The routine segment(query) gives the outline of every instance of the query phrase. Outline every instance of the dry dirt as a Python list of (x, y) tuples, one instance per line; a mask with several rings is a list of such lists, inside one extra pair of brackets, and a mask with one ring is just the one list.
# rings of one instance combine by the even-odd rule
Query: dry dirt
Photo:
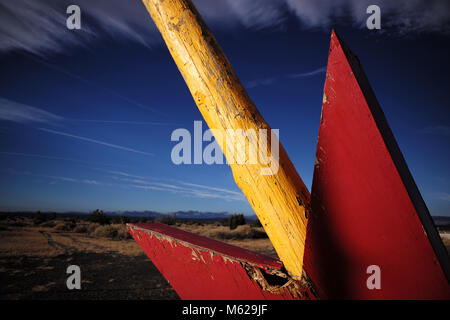
[[(123, 225), (114, 225), (119, 231), (120, 240), (108, 238), (86, 222), (77, 222), (78, 226), (82, 225), (95, 230), (90, 233), (79, 233), (72, 231), (63, 231), (56, 227), (44, 227), (40, 225), (34, 225), (32, 219), (20, 217), (12, 220), (4, 218), (0, 223), (0, 300), (31, 299), (168, 299), (178, 299), (177, 295), (133, 239), (125, 239), (126, 233)], [(217, 224), (177, 223), (178, 228), (222, 241), (277, 258), (275, 251), (268, 238), (265, 237), (263, 229), (247, 225), (240, 226), (231, 232), (228, 227)], [(66, 270), (69, 265), (77, 265), (81, 267), (82, 290), (68, 290), (66, 286)], [(441, 238), (450, 252), (450, 232), (441, 232)]]
[[(168, 299), (178, 299), (177, 295), (133, 239), (118, 240), (70, 231), (60, 231), (53, 227), (34, 226), (31, 219), (17, 218), (13, 222), (7, 219), (0, 222), (0, 300), (33, 299)], [(210, 225), (203, 226), (178, 224), (177, 227), (200, 234), (214, 236), (222, 241), (276, 257), (275, 252), (268, 238), (246, 239), (249, 226), (240, 226), (232, 236), (240, 239), (223, 239), (224, 234), (230, 233), (229, 228)], [(68, 290), (66, 286), (67, 277), (66, 270), (69, 265), (79, 265), (81, 270), (81, 290)]]

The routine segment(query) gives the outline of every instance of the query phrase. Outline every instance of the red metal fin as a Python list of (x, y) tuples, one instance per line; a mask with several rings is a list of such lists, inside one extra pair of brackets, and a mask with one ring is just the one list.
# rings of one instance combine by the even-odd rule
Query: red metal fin
[[(329, 54), (312, 190), (312, 216), (309, 220), (304, 263), (305, 268), (318, 289), (321, 297), (357, 299), (450, 299), (450, 289), (448, 281), (449, 269), (449, 256), (434, 226), (432, 219), (415, 183), (358, 59), (350, 52), (333, 30)], [(369, 275), (366, 268), (372, 264), (380, 267), (381, 289), (369, 289), (366, 283)]]

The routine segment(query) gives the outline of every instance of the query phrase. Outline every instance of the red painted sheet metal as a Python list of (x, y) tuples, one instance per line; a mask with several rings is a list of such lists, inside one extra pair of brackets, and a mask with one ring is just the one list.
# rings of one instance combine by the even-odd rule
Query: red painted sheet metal
[[(329, 54), (312, 190), (312, 216), (309, 220), (305, 254), (304, 267), (315, 284), (321, 297), (359, 299), (449, 299), (450, 289), (446, 274), (448, 270), (448, 255), (437, 233), (425, 204), (417, 188), (379, 105), (358, 60), (333, 32)], [(369, 276), (366, 272), (369, 265), (379, 265), (381, 272), (381, 289), (369, 290), (365, 282)]]
[(281, 278), (276, 274), (283, 274), (281, 261), (211, 239), (186, 232), (173, 227), (156, 223), (128, 224), (129, 232), (182, 299), (234, 299), (238, 300), (253, 299), (305, 299), (314, 298), (313, 292), (306, 286), (302, 286), (300, 282), (289, 279)]

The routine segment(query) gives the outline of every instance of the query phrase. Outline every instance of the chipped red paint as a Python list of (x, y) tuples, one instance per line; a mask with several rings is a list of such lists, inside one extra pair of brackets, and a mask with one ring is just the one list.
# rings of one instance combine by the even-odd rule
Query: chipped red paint
[[(139, 223), (128, 225), (129, 232), (182, 299), (234, 299), (238, 300), (253, 299), (305, 299), (314, 298), (314, 294), (308, 288), (301, 286), (300, 282), (290, 279), (291, 285), (268, 287), (269, 291), (263, 290), (262, 282), (254, 280), (250, 275), (255, 272), (267, 275), (269, 273), (282, 273), (282, 263), (275, 259), (211, 239), (186, 232), (176, 228), (156, 223)], [(276, 287), (279, 293), (269, 292)], [(278, 280), (288, 281), (287, 279), (279, 278)], [(270, 279), (277, 276), (268, 277), (270, 285)]]
[[(304, 263), (304, 267), (317, 287), (320, 296), (326, 298), (357, 299), (450, 299), (450, 289), (448, 279), (449, 257), (434, 226), (426, 206), (415, 183), (367, 79), (357, 59), (333, 32), (329, 55), (312, 190), (312, 208), (313, 214), (309, 220)], [(365, 284), (369, 275), (365, 272), (369, 265), (378, 265), (381, 270), (381, 290), (369, 290)]]

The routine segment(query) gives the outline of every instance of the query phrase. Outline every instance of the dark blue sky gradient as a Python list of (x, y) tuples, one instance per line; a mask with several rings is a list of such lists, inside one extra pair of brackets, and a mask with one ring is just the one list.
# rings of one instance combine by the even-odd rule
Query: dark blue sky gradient
[[(177, 128), (186, 128), (193, 132), (193, 121), (202, 118), (166, 47), (162, 44), (149, 48), (132, 43), (104, 39), (84, 47), (73, 48), (63, 53), (41, 57), (18, 51), (0, 54), (0, 98), (41, 109), (61, 117), (60, 121), (19, 123), (0, 119), (0, 210), (89, 211), (98, 208), (105, 210), (153, 210), (167, 212), (179, 210), (222, 211), (252, 213), (251, 208), (235, 184), (229, 167), (225, 165), (173, 165), (169, 155), (175, 143), (170, 141), (170, 133)], [(344, 27), (337, 20), (334, 25), (340, 36), (360, 59), (423, 197), (433, 215), (450, 215), (449, 142), (450, 138), (449, 101), (450, 85), (449, 36), (436, 34), (392, 35), (364, 29)], [(280, 28), (256, 30), (241, 28), (228, 31), (212, 28), (213, 32), (262, 115), (272, 127), (280, 129), (280, 139), (307, 186), (311, 186), (324, 82), (324, 72), (306, 76), (294, 76), (315, 71), (326, 66), (331, 29), (303, 29), (292, 16)], [(55, 133), (68, 134), (100, 141), (153, 155), (124, 150)], [(105, 121), (129, 121), (138, 123), (110, 123)], [(106, 122), (94, 122), (85, 120), (100, 120)]]

